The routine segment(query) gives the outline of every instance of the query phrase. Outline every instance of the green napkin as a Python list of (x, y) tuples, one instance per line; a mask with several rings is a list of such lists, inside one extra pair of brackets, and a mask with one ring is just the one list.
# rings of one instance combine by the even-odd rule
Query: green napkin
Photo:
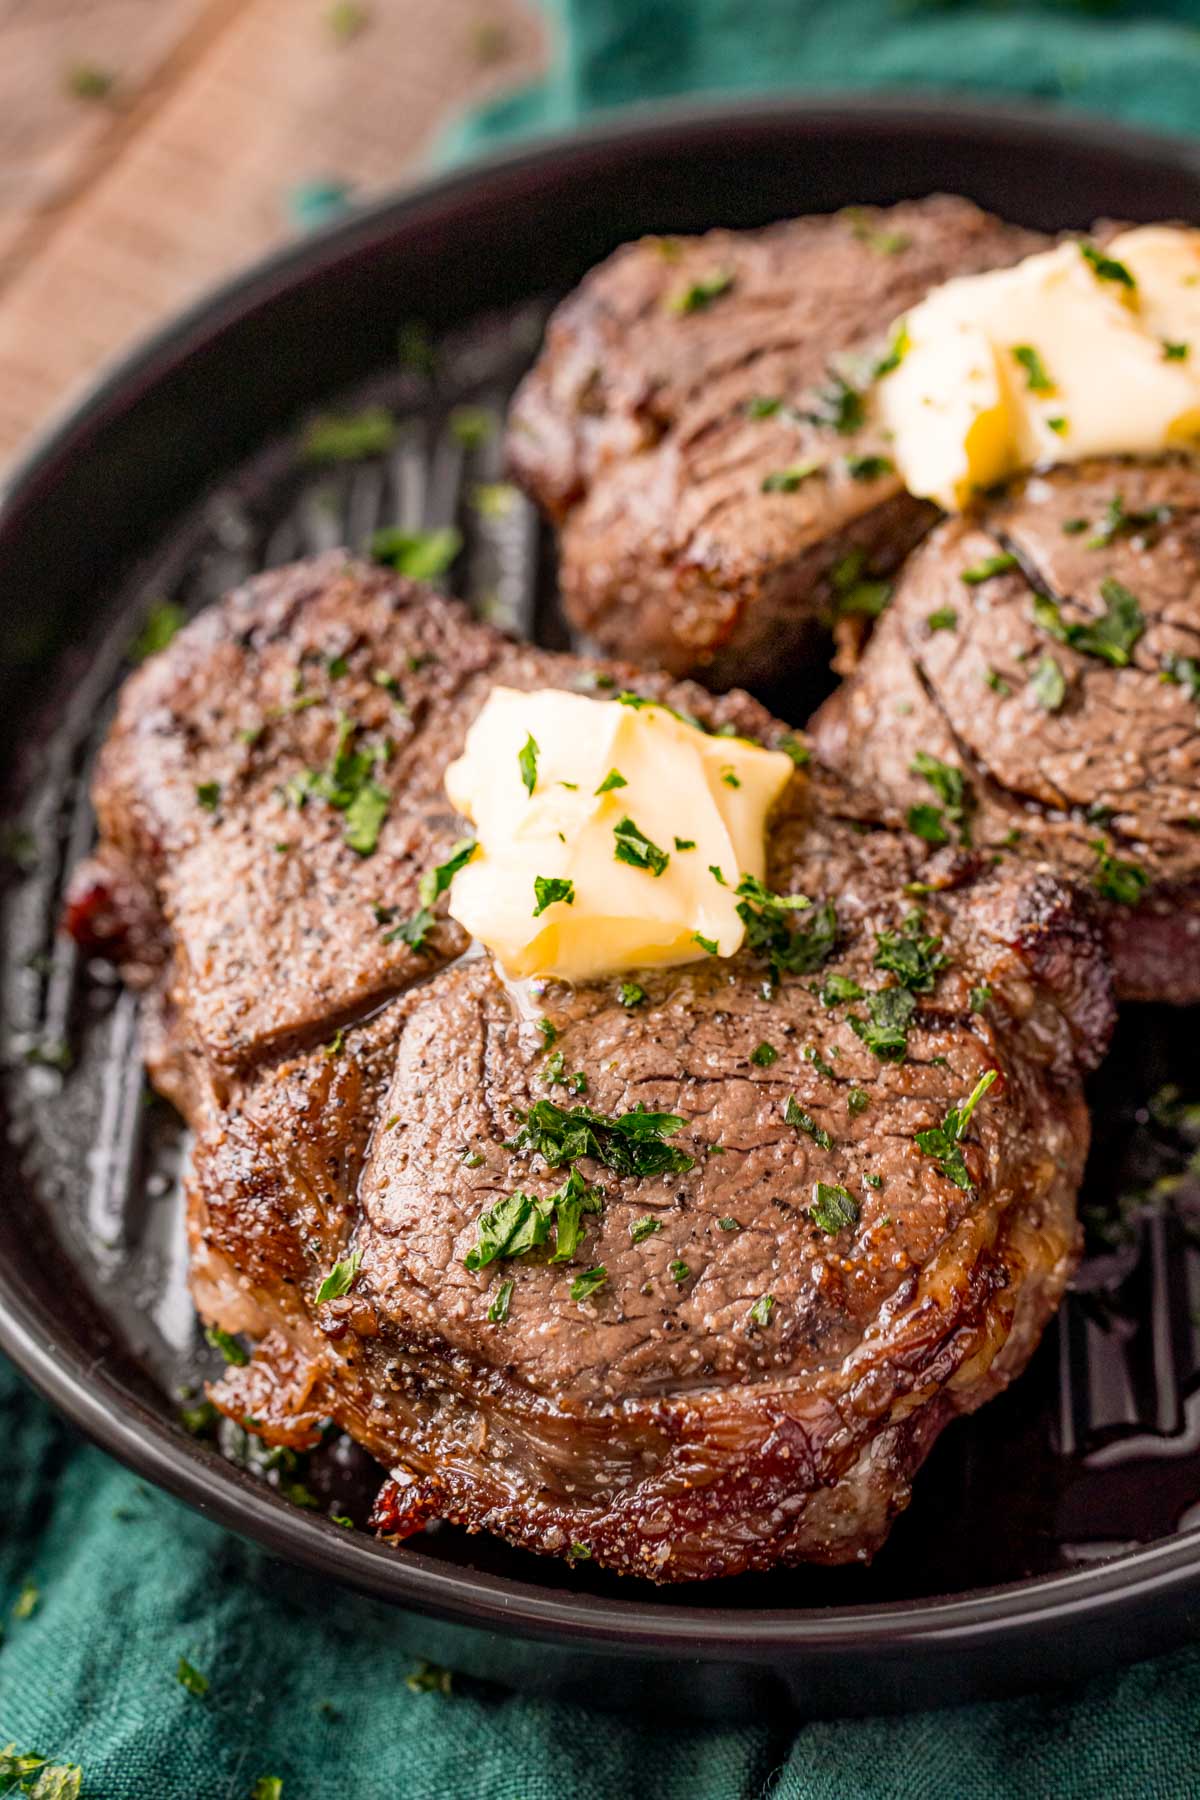
[[(293, 1571), (234, 1539), (86, 1446), (0, 1363), (0, 1416), (4, 1445), (0, 1550), (0, 1742), (82, 1768), (88, 1800), (252, 1800), (275, 1800), (274, 1777), (285, 1800), (615, 1800), (635, 1795), (662, 1800), (902, 1800), (997, 1800), (1005, 1796), (1168, 1796), (1200, 1793), (1200, 1651), (1190, 1650), (1059, 1693), (898, 1719), (727, 1727), (619, 1719), (526, 1698), (420, 1670), (437, 1652), (437, 1628)], [(1159, 127), (1200, 128), (1200, 0), (1144, 7), (1113, 3), (973, 6), (911, 0), (553, 0), (554, 70), (538, 87), (489, 107), (454, 134), (458, 154), (521, 133), (572, 124), (591, 108), (669, 94), (725, 88), (919, 86), (1051, 98)]]

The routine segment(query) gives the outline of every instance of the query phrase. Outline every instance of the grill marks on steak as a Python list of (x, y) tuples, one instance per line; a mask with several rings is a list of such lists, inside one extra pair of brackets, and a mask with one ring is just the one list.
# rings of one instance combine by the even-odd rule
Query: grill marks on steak
[[(562, 528), (561, 577), (568, 614), (602, 646), (682, 672), (702, 666), (713, 685), (770, 677), (803, 643), (829, 599), (829, 572), (853, 550), (880, 573), (894, 568), (935, 519), (934, 509), (906, 495), (893, 475), (858, 481), (845, 468), (845, 455), (887, 452), (869, 431), (847, 436), (795, 416), (811, 409), (834, 364), (870, 369), (887, 323), (946, 277), (1018, 261), (1046, 240), (987, 216), (966, 201), (940, 196), (894, 207), (788, 221), (757, 233), (714, 232), (692, 240), (648, 239), (625, 247), (594, 271), (554, 315), (541, 358), (519, 391), (511, 413), (509, 456), (516, 475)], [(802, 480), (793, 491), (763, 492), (764, 478), (812, 460), (830, 464), (830, 474)], [(717, 275), (729, 284), (707, 304), (680, 312), (681, 296)], [(772, 416), (748, 416), (747, 405), (765, 397), (784, 402)]]
[[(1199, 1000), (1200, 991), (1200, 700), (1187, 683), (1163, 679), (1172, 659), (1200, 658), (1200, 471), (1185, 462), (1127, 462), (1105, 459), (1036, 476), (978, 517), (948, 520), (914, 556), (856, 673), (820, 710), (812, 726), (819, 754), (871, 797), (873, 816), (892, 826), (903, 825), (910, 807), (936, 798), (910, 764), (920, 750), (965, 771), (975, 802), (970, 829), (979, 849), (1000, 849), (1050, 863), (1095, 892), (1105, 920), (1119, 991), (1129, 999)], [(1146, 624), (1123, 668), (1056, 639), (1033, 617), (1036, 594), (1054, 599), (1068, 628), (1105, 615), (1104, 583), (1115, 580), (1135, 596)], [(1146, 884), (1138, 905), (1118, 904), (1106, 895), (1098, 843), (1142, 872)], [(1044, 657), (1052, 657), (1066, 682), (1063, 703), (1049, 710), (1030, 681)], [(1000, 552), (1016, 556), (1017, 566), (972, 587), (961, 574)], [(956, 628), (931, 630), (928, 618), (949, 609), (957, 616)], [(1113, 535), (1105, 527), (1114, 518), (1127, 520)]]
[[(854, 792), (820, 770), (796, 776), (771, 838), (771, 885), (837, 901), (840, 942), (826, 970), (784, 980), (769, 1002), (755, 955), (644, 975), (645, 1005), (620, 1007), (616, 982), (542, 994), (567, 1070), (587, 1073), (587, 1104), (611, 1113), (642, 1103), (685, 1119), (677, 1141), (697, 1159), (686, 1174), (634, 1182), (582, 1164), (606, 1198), (571, 1266), (532, 1258), (466, 1271), (480, 1211), (515, 1188), (549, 1194), (565, 1175), (507, 1146), (532, 1099), (576, 1100), (551, 1084), (542, 1033), (484, 958), (462, 958), (444, 924), (424, 960), (381, 947), (369, 900), (415, 907), (415, 873), (439, 858), (460, 827), (435, 804), (444, 771), (492, 682), (576, 685), (585, 665), (511, 644), (436, 596), (337, 556), (263, 577), (191, 626), (129, 685), (100, 776), (105, 839), (88, 892), (118, 869), (107, 916), (157, 914), (164, 955), (150, 999), (152, 1075), (184, 1107), (197, 1135), (187, 1196), (194, 1294), (204, 1318), (256, 1339), (253, 1358), (213, 1389), (219, 1405), (276, 1441), (303, 1446), (330, 1416), (395, 1471), (379, 1502), (380, 1525), (398, 1536), (436, 1515), (500, 1533), (513, 1543), (667, 1581), (872, 1553), (939, 1430), (1019, 1372), (1060, 1294), (1077, 1249), (1073, 1199), (1088, 1136), (1078, 1077), (1101, 1053), (1111, 1019), (1107, 975), (1090, 922), (1054, 878), (866, 828)], [(393, 804), (374, 856), (361, 860), (342, 841), (340, 815), (313, 805), (281, 815), (276, 786), (325, 754), (339, 708), (382, 733), (377, 666), (398, 672), (411, 713), (384, 773)], [(904, 1064), (881, 1063), (847, 1023), (866, 1003), (822, 1004), (823, 978), (836, 971), (870, 990), (893, 979), (874, 966), (878, 932), (903, 928), (913, 885), (951, 963), (919, 1003)], [(962, 1191), (914, 1143), (992, 1067), (1000, 1072), (962, 1146), (974, 1187)], [(637, 684), (704, 718), (770, 739), (780, 728), (744, 694), (717, 699), (661, 681)], [(233, 735), (292, 689), (305, 650), (319, 704), (279, 715), (250, 747)], [(843, 1185), (860, 1210), (855, 1223), (825, 1235), (812, 1220), (813, 1182)], [(293, 891), (249, 866), (271, 852), (282, 815), (308, 878)], [(609, 1280), (588, 1302), (570, 1300), (572, 1275), (603, 1261)], [(361, 1259), (346, 1293), (320, 1301), (323, 1278), (351, 1252)], [(293, 949), (311, 931), (340, 951), (330, 968)], [(830, 1139), (828, 1148), (782, 1116), (789, 1095)], [(195, 785), (219, 782), (222, 809), (196, 816)], [(507, 1322), (486, 1318), (501, 1281), (514, 1282)], [(316, 660), (332, 654), (350, 663), (326, 692)], [(662, 1229), (634, 1245), (629, 1225), (649, 1215)], [(749, 1316), (764, 1294), (775, 1299), (765, 1326)], [(764, 1039), (778, 1054), (766, 1069), (751, 1060)]]

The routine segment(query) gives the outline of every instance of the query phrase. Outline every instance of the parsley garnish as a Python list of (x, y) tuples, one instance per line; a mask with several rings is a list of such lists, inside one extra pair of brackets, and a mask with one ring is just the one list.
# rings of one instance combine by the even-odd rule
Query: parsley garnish
[(546, 1244), (553, 1228), (556, 1247), (548, 1260), (559, 1263), (571, 1260), (583, 1238), (583, 1216), (601, 1212), (603, 1201), (599, 1190), (585, 1182), (577, 1169), (571, 1169), (561, 1186), (550, 1196), (537, 1196), (518, 1191), (504, 1197), (482, 1213), (477, 1220), (477, 1241), (464, 1259), (464, 1267), (475, 1273), (495, 1260), (520, 1257)]
[(632, 1009), (646, 1002), (648, 998), (647, 992), (639, 983), (632, 981), (623, 981), (620, 985), (618, 991), (619, 1002), (625, 1009)]
[(720, 778), (723, 784), (733, 789), (740, 788), (741, 782), (734, 769), (730, 766), (725, 766), (720, 773)]
[(471, 861), (478, 847), (476, 840), (464, 838), (458, 841), (445, 861), (422, 874), (418, 887), (419, 911), (386, 935), (384, 942), (403, 941), (418, 954), (424, 952), (427, 935), (436, 921), (432, 909), (438, 897), (447, 890), (456, 874)]
[(355, 1250), (350, 1256), (337, 1262), (329, 1273), (323, 1280), (317, 1292), (316, 1299), (318, 1304), (344, 1296), (352, 1285), (360, 1266), (362, 1258), (362, 1250)]
[(1093, 245), (1081, 242), (1079, 248), (1084, 259), (1089, 265), (1098, 279), (1114, 282), (1131, 290), (1135, 289), (1137, 284), (1133, 275), (1127, 266), (1119, 260), (1109, 257)]
[(864, 992), (860, 985), (852, 978), (831, 972), (824, 980), (819, 996), (822, 1004), (827, 1007), (844, 1002), (862, 998)]
[(511, 1299), (515, 1284), (513, 1280), (509, 1279), (500, 1284), (487, 1310), (486, 1316), (489, 1322), (500, 1324), (506, 1323), (509, 1316)]
[(131, 660), (138, 664), (166, 647), (186, 622), (187, 615), (182, 607), (172, 601), (160, 601), (151, 606), (140, 631), (130, 647), (129, 654)]
[[(970, 843), (970, 832), (966, 815), (970, 796), (961, 770), (941, 761), (924, 751), (918, 749), (909, 766), (910, 771), (928, 782), (943, 803), (945, 818), (959, 827), (962, 843)], [(908, 815), (909, 829), (931, 844), (946, 843), (948, 839), (940, 809), (925, 805), (911, 808)]]
[(927, 615), (926, 624), (930, 634), (943, 630), (952, 631), (957, 628), (958, 620), (958, 615), (955, 609), (947, 607), (933, 611)]
[(694, 1166), (694, 1157), (664, 1141), (681, 1130), (687, 1121), (678, 1115), (650, 1112), (638, 1108), (620, 1115), (606, 1115), (584, 1105), (565, 1110), (546, 1098), (535, 1102), (521, 1117), (521, 1127), (506, 1148), (539, 1155), (552, 1169), (573, 1163), (583, 1157), (590, 1157), (620, 1174), (637, 1177), (686, 1172)]
[(811, 749), (793, 734), (783, 734), (773, 747), (788, 755), (796, 768), (806, 767), (811, 761)]
[(749, 1311), (748, 1318), (749, 1322), (761, 1328), (766, 1328), (770, 1323), (772, 1313), (776, 1303), (775, 1297), (771, 1294), (765, 1293), (754, 1302)]
[(809, 1113), (798, 1105), (794, 1095), (790, 1095), (784, 1106), (784, 1117), (785, 1123), (805, 1132), (821, 1148), (827, 1150), (832, 1149), (832, 1141), (828, 1133), (818, 1125)]
[(668, 302), (669, 309), (675, 313), (686, 314), (706, 309), (732, 289), (735, 275), (727, 269), (698, 278), (671, 296)]
[(960, 580), (967, 585), (978, 585), (1017, 566), (1017, 558), (1012, 553), (1000, 552), (982, 559), (977, 563), (960, 571)]
[(1037, 393), (1052, 393), (1055, 385), (1035, 348), (1028, 345), (1014, 346), (1012, 351), (1013, 359), (1026, 371), (1026, 386), (1029, 391)]
[(778, 1059), (778, 1052), (773, 1045), (764, 1040), (751, 1052), (749, 1060), (755, 1066), (765, 1068), (771, 1067)]
[(209, 1690), (209, 1680), (181, 1655), (178, 1662), (176, 1673), (176, 1680), (193, 1696), (203, 1698)]
[(682, 852), (695, 849), (696, 845), (695, 840), (688, 840), (676, 836), (674, 839), (674, 846), (677, 851)]
[(227, 1364), (234, 1366), (246, 1366), (250, 1361), (249, 1352), (230, 1334), (217, 1326), (208, 1326), (205, 1330), (205, 1339), (211, 1346), (219, 1351)]
[(859, 1205), (852, 1195), (840, 1185), (815, 1182), (813, 1192), (813, 1201), (808, 1215), (823, 1233), (834, 1235), (845, 1227), (857, 1223), (860, 1215)]
[(761, 419), (773, 416), (781, 409), (784, 403), (781, 396), (751, 396), (744, 404), (743, 410), (746, 416), (752, 419)]
[(960, 1145), (966, 1127), (979, 1101), (997, 1078), (998, 1070), (990, 1069), (980, 1079), (963, 1106), (949, 1108), (942, 1125), (917, 1132), (914, 1140), (920, 1150), (935, 1159), (943, 1176), (963, 1191), (970, 1192), (973, 1186)]
[(390, 746), (384, 744), (368, 749), (351, 748), (357, 728), (351, 719), (340, 714), (334, 752), (328, 769), (317, 772), (307, 770), (287, 784), (289, 796), (301, 808), (311, 795), (320, 798), (344, 814), (343, 835), (348, 846), (363, 856), (371, 854), (376, 846), (380, 829), (390, 807), (390, 795), (375, 779), (375, 773), (387, 762)]
[(906, 1053), (908, 1030), (916, 1009), (916, 1003), (911, 992), (902, 986), (894, 986), (867, 995), (869, 1019), (856, 1015), (848, 1015), (847, 1023), (868, 1049), (881, 1060), (902, 1061)]
[[(1107, 548), (1121, 536), (1149, 535), (1156, 528), (1170, 523), (1175, 509), (1168, 504), (1142, 509), (1126, 510), (1122, 494), (1116, 493), (1109, 502), (1103, 519), (1094, 536), (1089, 539), (1086, 548), (1091, 549)], [(1086, 522), (1080, 522), (1080, 529), (1086, 529)]]
[(357, 460), (381, 454), (390, 448), (395, 439), (396, 425), (392, 416), (384, 407), (372, 406), (352, 415), (324, 415), (312, 421), (303, 439), (302, 454), (310, 461), (332, 463)]
[(894, 472), (894, 464), (891, 459), (879, 454), (859, 454), (845, 457), (845, 466), (847, 473), (855, 480), (863, 482), (872, 481)]
[(1050, 654), (1044, 654), (1030, 677), (1030, 686), (1036, 700), (1047, 712), (1055, 712), (1063, 706), (1066, 695), (1066, 683), (1064, 673), (1055, 659)]
[(564, 1085), (577, 1094), (587, 1092), (587, 1077), (583, 1071), (578, 1071), (572, 1075), (568, 1075), (565, 1068), (564, 1053), (560, 1048), (549, 1057), (542, 1072), (542, 1080), (549, 1085)]
[(660, 877), (668, 865), (669, 855), (653, 843), (636, 825), (629, 817), (624, 817), (614, 828), (615, 847), (614, 859), (636, 868), (649, 871), (656, 877)]
[[(836, 916), (832, 903), (827, 901), (816, 907), (802, 894), (783, 896), (775, 893), (755, 876), (743, 875), (735, 891), (739, 898), (736, 910), (745, 927), (746, 941), (750, 949), (768, 961), (773, 985), (778, 985), (784, 973), (807, 973), (820, 966), (831, 954), (836, 942), (837, 931)], [(812, 909), (812, 917), (805, 927), (793, 927), (789, 922), (789, 914)]]
[(629, 1226), (629, 1235), (634, 1245), (639, 1244), (662, 1229), (661, 1221), (655, 1217), (646, 1216), (632, 1222)]
[(1113, 853), (1109, 844), (1101, 839), (1090, 844), (1097, 856), (1097, 867), (1093, 877), (1093, 885), (1102, 896), (1118, 904), (1129, 906), (1137, 906), (1150, 883), (1150, 876), (1137, 862), (1118, 858)]
[(950, 835), (945, 826), (941, 809), (928, 803), (910, 806), (906, 818), (907, 827), (912, 833), (933, 846), (940, 846), (950, 842)]
[(532, 796), (537, 782), (537, 762), (539, 747), (533, 736), (529, 734), (517, 757), (520, 776), (528, 795)]
[(709, 938), (696, 931), (693, 935), (693, 939), (708, 955), (713, 956), (718, 955), (719, 945), (717, 940)]
[(1200, 661), (1194, 658), (1168, 654), (1163, 657), (1161, 667), (1161, 680), (1184, 687), (1193, 701), (1200, 703)]
[(607, 1271), (605, 1265), (601, 1264), (588, 1269), (575, 1278), (571, 1285), (570, 1294), (571, 1301), (580, 1302), (591, 1297), (602, 1289), (607, 1282)]
[(1163, 360), (1172, 361), (1186, 361), (1190, 354), (1190, 346), (1189, 342), (1162, 340)]
[(1003, 697), (1010, 695), (1012, 691), (1010, 684), (993, 668), (989, 668), (982, 673), (985, 684), (994, 692)]
[(792, 493), (799, 489), (803, 483), (822, 470), (824, 465), (818, 460), (809, 460), (769, 472), (761, 481), (761, 491), (765, 493)]
[(879, 617), (891, 596), (891, 584), (881, 580), (861, 579), (866, 563), (866, 552), (857, 546), (838, 562), (830, 572), (830, 584), (833, 596), (833, 611), (838, 618), (850, 616)]
[(413, 1671), (405, 1676), (405, 1687), (413, 1693), (431, 1693), (436, 1692), (448, 1697), (452, 1692), (453, 1671), (421, 1659)]
[(678, 1285), (682, 1285), (690, 1276), (691, 1272), (688, 1264), (682, 1259), (673, 1259), (668, 1266), (668, 1272), (672, 1280)]
[(539, 875), (535, 877), (534, 884), (535, 906), (532, 915), (536, 919), (550, 906), (560, 902), (569, 905), (574, 904), (575, 892), (573, 880), (567, 878), (545, 877)]
[(852, 1117), (857, 1116), (870, 1105), (870, 1095), (864, 1090), (856, 1086), (849, 1089), (847, 1096), (847, 1109)]
[(969, 1006), (972, 1013), (979, 1014), (985, 1010), (992, 997), (992, 990), (989, 983), (971, 987), (969, 994)]
[(900, 933), (882, 931), (877, 934), (874, 967), (895, 972), (901, 985), (913, 992), (927, 993), (932, 991), (940, 974), (949, 964), (949, 957), (940, 953), (941, 937), (921, 934), (921, 920), (915, 913), (906, 921)]
[(1115, 579), (1110, 577), (1101, 582), (1100, 593), (1105, 603), (1105, 612), (1102, 617), (1083, 623), (1066, 623), (1057, 604), (1047, 596), (1035, 595), (1033, 605), (1035, 622), (1059, 641), (1081, 652), (1103, 659), (1115, 667), (1129, 666), (1132, 650), (1145, 630), (1145, 619), (1136, 596)]
[(896, 328), (888, 348), (884, 355), (875, 365), (872, 371), (872, 378), (878, 380), (897, 369), (911, 348), (911, 340), (907, 327), (907, 322), (902, 320)]
[(213, 781), (197, 785), (195, 790), (197, 802), (207, 811), (216, 811), (220, 805), (221, 795), (221, 787), (217, 782)]
[(1069, 429), (1069, 423), (1065, 416), (1053, 416), (1046, 419), (1046, 426), (1057, 435), (1065, 436)]
[(863, 394), (832, 369), (829, 373), (829, 385), (815, 394), (813, 408), (806, 416), (815, 425), (832, 428), (841, 434), (848, 435), (860, 429), (865, 422), (865, 403)]
[(608, 792), (625, 787), (629, 784), (619, 771), (614, 768), (610, 771), (594, 791), (594, 795), (598, 797)]
[(422, 531), (406, 531), (390, 527), (375, 531), (370, 542), (370, 554), (375, 561), (385, 564), (409, 579), (427, 581), (440, 576), (453, 564), (462, 547), (462, 535), (454, 526)]

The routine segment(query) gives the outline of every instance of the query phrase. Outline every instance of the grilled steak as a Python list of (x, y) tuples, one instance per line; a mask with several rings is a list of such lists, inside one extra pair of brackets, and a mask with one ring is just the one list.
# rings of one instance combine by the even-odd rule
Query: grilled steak
[(772, 676), (810, 640), (817, 616), (870, 606), (873, 594), (863, 578), (892, 571), (937, 516), (877, 463), (887, 446), (858, 425), (858, 390), (882, 352), (886, 324), (946, 277), (1015, 262), (1045, 241), (984, 214), (966, 201), (942, 196), (890, 208), (802, 218), (755, 233), (714, 232), (692, 240), (649, 239), (623, 248), (591, 274), (554, 315), (543, 354), (513, 403), (508, 451), (515, 474), (561, 527), (561, 580), (567, 614), (601, 646), (684, 673), (698, 668), (713, 686)]
[[(1101, 1054), (1111, 1019), (1107, 970), (1088, 917), (1053, 875), (862, 827), (860, 800), (821, 770), (798, 772), (772, 831), (769, 883), (816, 903), (781, 920), (760, 902), (740, 956), (641, 976), (642, 999), (611, 983), (512, 993), (482, 956), (441, 967), (462, 945), (444, 921), (420, 950), (388, 943), (370, 905), (415, 907), (414, 871), (439, 859), (457, 832), (436, 795), (489, 684), (573, 686), (596, 676), (577, 660), (518, 647), (408, 584), (336, 558), (263, 577), (187, 630), (128, 686), (97, 790), (106, 840), (76, 904), (80, 931), (98, 919), (152, 989), (152, 1068), (197, 1129), (188, 1200), (195, 1298), (204, 1318), (255, 1339), (253, 1358), (213, 1389), (217, 1403), (273, 1440), (303, 1446), (331, 1416), (394, 1471), (377, 1506), (381, 1529), (400, 1537), (434, 1516), (497, 1532), (516, 1544), (666, 1581), (872, 1554), (938, 1431), (1019, 1372), (1061, 1293), (1077, 1248), (1073, 1202), (1088, 1135), (1078, 1076)], [(274, 791), (330, 764), (341, 712), (343, 755), (392, 735), (391, 758), (368, 759), (390, 803), (372, 855), (345, 842), (349, 814), (310, 781), (302, 808)], [(537, 1212), (557, 1226), (530, 1254), (467, 1262), (497, 1205)], [(751, 700), (659, 684), (656, 693), (703, 719), (771, 739), (782, 729)], [(253, 868), (276, 860), (300, 870), (292, 886)], [(408, 712), (373, 672), (398, 673)]]
[[(812, 725), (819, 754), (871, 797), (873, 816), (893, 827), (910, 821), (932, 838), (969, 836), (978, 849), (1048, 862), (1090, 889), (1102, 909), (1120, 994), (1131, 999), (1196, 1002), (1200, 991), (1200, 470), (1183, 462), (1098, 461), (1031, 478), (979, 517), (950, 520), (914, 555), (854, 677), (827, 701)], [(947, 782), (963, 785), (960, 820), (946, 810)]]

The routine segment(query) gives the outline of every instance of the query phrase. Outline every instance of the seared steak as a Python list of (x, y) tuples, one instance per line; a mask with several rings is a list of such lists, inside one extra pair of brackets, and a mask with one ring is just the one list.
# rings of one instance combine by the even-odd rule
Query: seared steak
[[(930, 837), (968, 838), (981, 851), (1045, 861), (1089, 888), (1102, 909), (1120, 994), (1129, 999), (1200, 1001), (1200, 469), (1186, 463), (1100, 461), (1033, 477), (979, 516), (945, 522), (913, 557), (855, 675), (820, 710), (812, 727), (819, 754), (871, 798), (873, 817), (894, 827), (912, 823)], [(946, 809), (946, 782), (963, 784), (961, 819)], [(947, 778), (927, 758), (952, 770)]]
[[(122, 917), (111, 869), (168, 946), (158, 979), (153, 1067), (198, 1131), (188, 1196), (196, 1301), (204, 1318), (256, 1339), (253, 1358), (213, 1389), (217, 1403), (273, 1440), (302, 1445), (331, 1416), (394, 1471), (377, 1507), (381, 1529), (399, 1537), (435, 1515), (499, 1533), (515, 1544), (665, 1581), (872, 1554), (938, 1431), (1018, 1373), (1059, 1297), (1076, 1253), (1074, 1198), (1088, 1136), (1078, 1077), (1101, 1054), (1111, 1020), (1107, 970), (1088, 917), (1053, 875), (862, 827), (858, 799), (820, 771), (798, 771), (772, 833), (769, 885), (817, 904), (776, 918), (768, 897), (751, 906), (751, 945), (736, 958), (641, 975), (642, 997), (611, 983), (511, 992), (481, 956), (438, 969), (460, 947), (443, 921), (420, 951), (380, 943), (417, 900), (413, 876), (443, 855), (457, 828), (436, 804), (442, 775), (493, 680), (530, 687), (596, 680), (579, 661), (518, 647), (410, 585), (337, 559), (264, 577), (193, 626), (129, 685), (102, 772), (104, 909), (88, 876), (92, 916)], [(349, 814), (312, 785), (303, 808), (273, 794), (307, 768), (327, 768), (339, 710), (359, 726), (354, 745), (391, 733), (396, 748), (376, 765), (390, 805), (371, 855), (345, 842)], [(748, 698), (659, 686), (658, 693), (701, 718), (773, 740), (782, 729)], [(485, 1260), (506, 1204), (548, 1225), (528, 1253)], [(296, 669), (317, 704), (271, 715), (245, 762), (229, 735), (293, 692)], [(268, 877), (244, 900), (255, 858), (300, 859), (295, 888)], [(377, 668), (399, 674), (409, 717), (378, 714)], [(206, 907), (185, 894), (207, 870)], [(225, 847), (226, 881), (203, 835)]]
[(803, 218), (752, 233), (713, 232), (692, 240), (649, 239), (624, 247), (593, 272), (551, 320), (544, 352), (513, 402), (508, 452), (515, 474), (561, 527), (561, 579), (567, 615), (602, 647), (682, 673), (699, 669), (713, 686), (774, 676), (811, 637), (817, 617), (870, 603), (862, 577), (890, 573), (937, 516), (876, 464), (887, 446), (857, 425), (857, 393), (885, 347), (880, 340), (888, 322), (949, 276), (1011, 263), (1044, 246), (1044, 239), (991, 218), (964, 200), (941, 196), (893, 207)]

